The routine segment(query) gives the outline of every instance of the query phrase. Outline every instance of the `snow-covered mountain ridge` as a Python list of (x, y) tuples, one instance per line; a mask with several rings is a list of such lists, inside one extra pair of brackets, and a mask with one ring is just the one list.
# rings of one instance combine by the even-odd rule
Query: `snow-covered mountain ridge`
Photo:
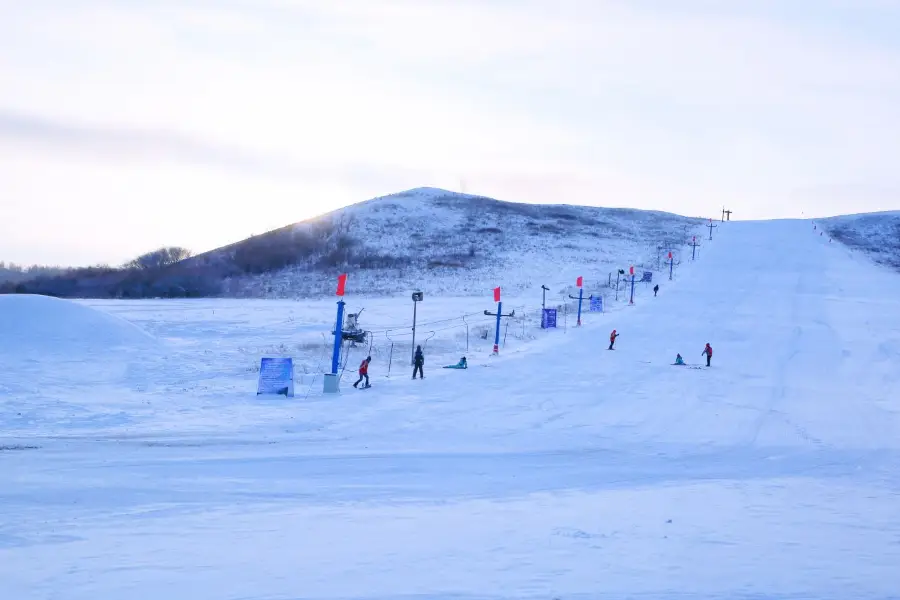
[(704, 220), (655, 211), (564, 205), (542, 205), (515, 203), (432, 188), (419, 188), (366, 201), (200, 256), (204, 260), (229, 260), (240, 264), (251, 246), (264, 253), (265, 249), (299, 244), (304, 255), (279, 269), (264, 269), (228, 278), (224, 294), (241, 297), (305, 297), (333, 294), (335, 273), (349, 272), (354, 289), (366, 294), (391, 294), (415, 288), (430, 292), (452, 291), (456, 294), (482, 294), (498, 285), (514, 290), (573, 282), (580, 275), (589, 284), (606, 283), (611, 272), (633, 265), (645, 269), (661, 269), (670, 248), (676, 256), (676, 265), (692, 236), (702, 239)]

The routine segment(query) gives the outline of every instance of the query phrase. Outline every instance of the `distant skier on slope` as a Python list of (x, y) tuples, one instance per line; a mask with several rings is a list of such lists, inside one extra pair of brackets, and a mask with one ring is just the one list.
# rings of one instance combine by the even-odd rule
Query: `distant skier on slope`
[(713, 354), (713, 350), (710, 344), (707, 343), (704, 350), (700, 356), (706, 356), (707, 363), (707, 367), (710, 367), (711, 359)]
[(423, 364), (424, 366), (424, 355), (422, 350), (421, 345), (418, 345), (415, 352), (414, 359), (414, 370), (412, 378), (414, 381), (416, 378), (417, 372), (424, 380)]
[(358, 384), (365, 379), (365, 385), (362, 387), (367, 388), (371, 387), (369, 382), (368, 369), (369, 364), (371, 361), (371, 356), (367, 356), (361, 363), (358, 371), (359, 375), (359, 379), (353, 384), (353, 388), (357, 388)]
[(614, 350), (614, 345), (616, 340), (619, 335), (615, 329), (611, 332), (610, 337), (610, 344), (608, 349), (610, 350)]
[(682, 366), (686, 364), (685, 363), (682, 356), (678, 353), (675, 360), (674, 365)]
[(660, 285), (656, 284), (653, 289), (655, 298), (657, 295), (659, 290), (659, 286)]

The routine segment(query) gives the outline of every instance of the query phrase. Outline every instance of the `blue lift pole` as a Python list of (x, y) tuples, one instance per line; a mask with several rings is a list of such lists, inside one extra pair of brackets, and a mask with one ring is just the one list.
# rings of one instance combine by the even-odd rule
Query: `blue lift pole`
[(342, 299), (337, 302), (337, 317), (334, 335), (335, 336), (333, 349), (331, 373), (337, 375), (340, 363), (340, 354), (342, 342), (342, 322), (345, 303)]

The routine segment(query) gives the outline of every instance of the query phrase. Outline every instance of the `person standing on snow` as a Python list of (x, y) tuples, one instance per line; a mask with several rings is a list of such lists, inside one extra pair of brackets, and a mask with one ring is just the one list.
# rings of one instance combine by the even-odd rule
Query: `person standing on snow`
[(424, 363), (424, 355), (422, 350), (421, 345), (418, 345), (415, 352), (414, 359), (414, 370), (412, 378), (415, 381), (417, 372), (420, 374), (422, 379), (424, 379), (423, 367)]
[(660, 285), (656, 284), (653, 289), (655, 298), (657, 295), (659, 290), (659, 286)]
[(610, 344), (608, 349), (610, 350), (614, 350), (614, 345), (616, 340), (619, 335), (616, 330), (613, 330), (611, 334), (610, 335)]
[(354, 388), (357, 388), (358, 384), (365, 379), (365, 383), (364, 388), (367, 388), (371, 387), (369, 382), (368, 369), (369, 364), (371, 361), (371, 356), (369, 356), (361, 362), (358, 372), (359, 374), (359, 379), (353, 385)]
[(707, 363), (707, 367), (709, 367), (711, 362), (711, 358), (713, 354), (713, 350), (710, 345), (711, 344), (707, 343), (703, 352), (700, 356), (706, 356)]

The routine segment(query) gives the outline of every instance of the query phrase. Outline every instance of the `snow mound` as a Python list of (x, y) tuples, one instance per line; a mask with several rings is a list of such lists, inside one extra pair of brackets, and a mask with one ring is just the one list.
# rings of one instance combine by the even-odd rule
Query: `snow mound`
[(82, 359), (100, 354), (119, 353), (126, 351), (149, 351), (158, 348), (156, 339), (135, 325), (121, 318), (72, 301), (37, 295), (0, 295), (0, 352), (18, 357), (47, 359), (65, 357), (69, 359)]

